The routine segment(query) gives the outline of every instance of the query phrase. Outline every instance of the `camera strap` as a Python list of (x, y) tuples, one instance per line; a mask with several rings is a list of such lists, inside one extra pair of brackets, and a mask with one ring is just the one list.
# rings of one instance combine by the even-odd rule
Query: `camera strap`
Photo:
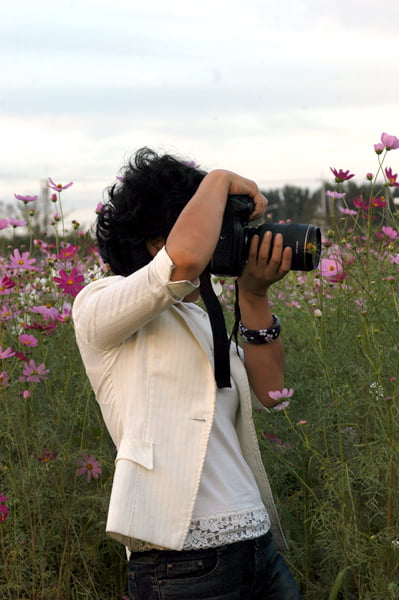
[(214, 353), (214, 363), (215, 377), (218, 388), (231, 387), (230, 374), (229, 342), (222, 308), (212, 286), (210, 273), (206, 270), (200, 275), (200, 293), (208, 312), (212, 330)]

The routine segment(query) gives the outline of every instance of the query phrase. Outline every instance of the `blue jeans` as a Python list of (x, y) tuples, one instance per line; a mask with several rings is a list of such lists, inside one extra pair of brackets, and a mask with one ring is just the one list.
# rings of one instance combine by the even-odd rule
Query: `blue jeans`
[(294, 579), (283, 557), (276, 551), (271, 532), (259, 538), (210, 549), (183, 551), (156, 550), (132, 553), (128, 566), (128, 587), (130, 600), (301, 600), (301, 595)]

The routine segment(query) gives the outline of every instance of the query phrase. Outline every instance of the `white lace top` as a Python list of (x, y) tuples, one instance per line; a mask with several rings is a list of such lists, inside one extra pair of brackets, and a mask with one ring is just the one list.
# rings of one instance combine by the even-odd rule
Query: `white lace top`
[[(188, 534), (183, 549), (196, 549), (223, 545), (260, 536), (270, 529), (270, 519), (263, 503), (253, 474), (243, 457), (234, 424), (239, 406), (238, 393), (232, 380), (232, 388), (217, 389), (215, 415), (209, 441), (198, 494)], [(193, 312), (211, 345), (212, 343), (212, 334), (207, 314), (195, 305)]]

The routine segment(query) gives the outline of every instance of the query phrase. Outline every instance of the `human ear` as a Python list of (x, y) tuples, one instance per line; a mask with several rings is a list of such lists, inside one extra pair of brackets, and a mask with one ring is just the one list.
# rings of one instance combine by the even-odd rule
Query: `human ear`
[(158, 238), (151, 239), (146, 241), (147, 248), (151, 256), (154, 257), (165, 244), (165, 240), (161, 237), (156, 237)]

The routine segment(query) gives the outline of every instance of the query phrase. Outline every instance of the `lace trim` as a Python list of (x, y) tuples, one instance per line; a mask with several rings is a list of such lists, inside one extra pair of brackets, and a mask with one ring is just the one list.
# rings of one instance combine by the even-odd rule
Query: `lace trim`
[(270, 520), (266, 509), (262, 504), (254, 508), (225, 514), (217, 514), (195, 519), (191, 522), (186, 540), (184, 546), (184, 550), (190, 550), (220, 546), (258, 537), (268, 532), (270, 528)]

